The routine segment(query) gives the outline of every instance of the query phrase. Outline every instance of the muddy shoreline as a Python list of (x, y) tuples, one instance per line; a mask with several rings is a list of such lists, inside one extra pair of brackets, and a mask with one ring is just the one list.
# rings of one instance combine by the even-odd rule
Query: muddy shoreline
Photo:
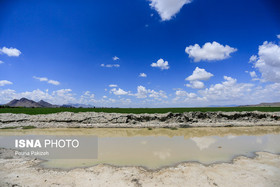
[(51, 114), (38, 115), (16, 114), (6, 113), (0, 114), (0, 128), (4, 128), (26, 126), (33, 126), (39, 128), (57, 128), (78, 127), (93, 128), (97, 127), (104, 128), (144, 128), (151, 127), (155, 128), (160, 127), (168, 127), (170, 128), (175, 127), (179, 128), (196, 127), (229, 127), (252, 126), (280, 126), (280, 112), (261, 112), (255, 111), (253, 112), (194, 112), (176, 113), (154, 114), (130, 114), (86, 112), (76, 113), (66, 112)]
[(123, 186), (197, 186), (242, 186), (246, 183), (246, 186), (280, 186), (280, 155), (263, 152), (257, 152), (255, 158), (249, 158), (242, 156), (238, 156), (230, 163), (221, 163), (206, 165), (191, 162), (183, 163), (173, 166), (153, 171), (147, 170), (141, 167), (119, 167), (101, 164), (86, 168), (80, 168), (72, 169), (68, 171), (55, 169), (46, 169), (38, 166), (41, 162), (40, 160), (27, 157), (13, 157), (13, 150), (0, 149), (0, 186), (76, 186), (114, 186), (118, 185)]

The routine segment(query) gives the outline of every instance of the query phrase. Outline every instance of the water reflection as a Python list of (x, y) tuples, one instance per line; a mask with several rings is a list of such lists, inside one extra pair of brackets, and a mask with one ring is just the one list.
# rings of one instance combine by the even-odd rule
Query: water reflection
[(143, 166), (147, 168), (154, 169), (187, 161), (197, 161), (206, 164), (231, 161), (237, 155), (253, 156), (254, 151), (266, 151), (274, 153), (280, 153), (280, 147), (278, 143), (280, 140), (280, 127), (243, 127), (239, 128), (198, 128), (171, 130), (169, 129), (155, 129), (151, 130), (143, 129), (54, 129), (10, 130), (1, 130), (0, 135), (30, 134), (85, 135), (98, 135), (99, 150), (98, 159), (85, 160), (55, 159), (42, 163), (43, 167), (56, 168), (69, 168), (85, 166), (90, 166), (102, 163), (120, 166)]

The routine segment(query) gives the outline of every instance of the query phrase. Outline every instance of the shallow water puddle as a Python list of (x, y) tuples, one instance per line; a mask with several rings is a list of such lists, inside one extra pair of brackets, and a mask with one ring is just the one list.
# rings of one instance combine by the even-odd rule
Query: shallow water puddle
[(231, 128), (195, 128), (171, 130), (169, 129), (155, 129), (151, 130), (145, 129), (56, 129), (9, 130), (1, 130), (0, 135), (19, 135), (28, 134), (37, 135), (41, 134), (56, 135), (94, 135), (98, 136), (98, 159), (53, 159), (42, 163), (42, 166), (49, 168), (59, 168), (68, 169), (78, 167), (85, 167), (95, 165), (100, 163), (109, 164), (117, 166), (142, 166), (151, 169), (157, 169), (162, 167), (175, 165), (181, 162), (194, 161), (206, 164), (221, 162), (230, 162), (236, 155), (253, 156), (255, 151), (265, 151), (273, 153), (280, 153), (280, 127), (243, 127), (235, 128)]

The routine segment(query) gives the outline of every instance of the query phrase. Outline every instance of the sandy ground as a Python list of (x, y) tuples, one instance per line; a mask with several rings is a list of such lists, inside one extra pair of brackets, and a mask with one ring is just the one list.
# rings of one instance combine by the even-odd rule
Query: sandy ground
[(48, 186), (124, 186), (210, 186), (250, 186), (254, 187), (259, 186), (263, 186), (267, 187), (274, 186), (280, 187), (280, 155), (278, 155), (262, 152), (258, 152), (255, 158), (238, 157), (234, 159), (232, 163), (223, 163), (206, 166), (198, 163), (182, 163), (174, 167), (165, 168), (155, 171), (149, 171), (139, 167), (116, 167), (105, 165), (99, 165), (87, 168), (79, 168), (70, 170), (44, 169), (37, 165), (42, 161), (26, 157), (18, 157), (12, 158), (13, 150), (0, 149), (0, 186)]

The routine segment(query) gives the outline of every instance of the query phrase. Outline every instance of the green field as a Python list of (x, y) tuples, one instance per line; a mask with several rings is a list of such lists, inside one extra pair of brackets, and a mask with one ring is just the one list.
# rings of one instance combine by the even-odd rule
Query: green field
[(209, 107), (207, 108), (0, 108), (0, 113), (16, 113), (33, 114), (31, 115), (40, 114), (46, 114), (62, 112), (95, 112), (117, 113), (133, 113), (137, 114), (142, 113), (168, 113), (166, 112), (180, 113), (194, 111), (206, 112), (211, 111), (223, 111), (227, 112), (234, 111), (252, 111), (273, 112), (280, 111), (280, 107)]

